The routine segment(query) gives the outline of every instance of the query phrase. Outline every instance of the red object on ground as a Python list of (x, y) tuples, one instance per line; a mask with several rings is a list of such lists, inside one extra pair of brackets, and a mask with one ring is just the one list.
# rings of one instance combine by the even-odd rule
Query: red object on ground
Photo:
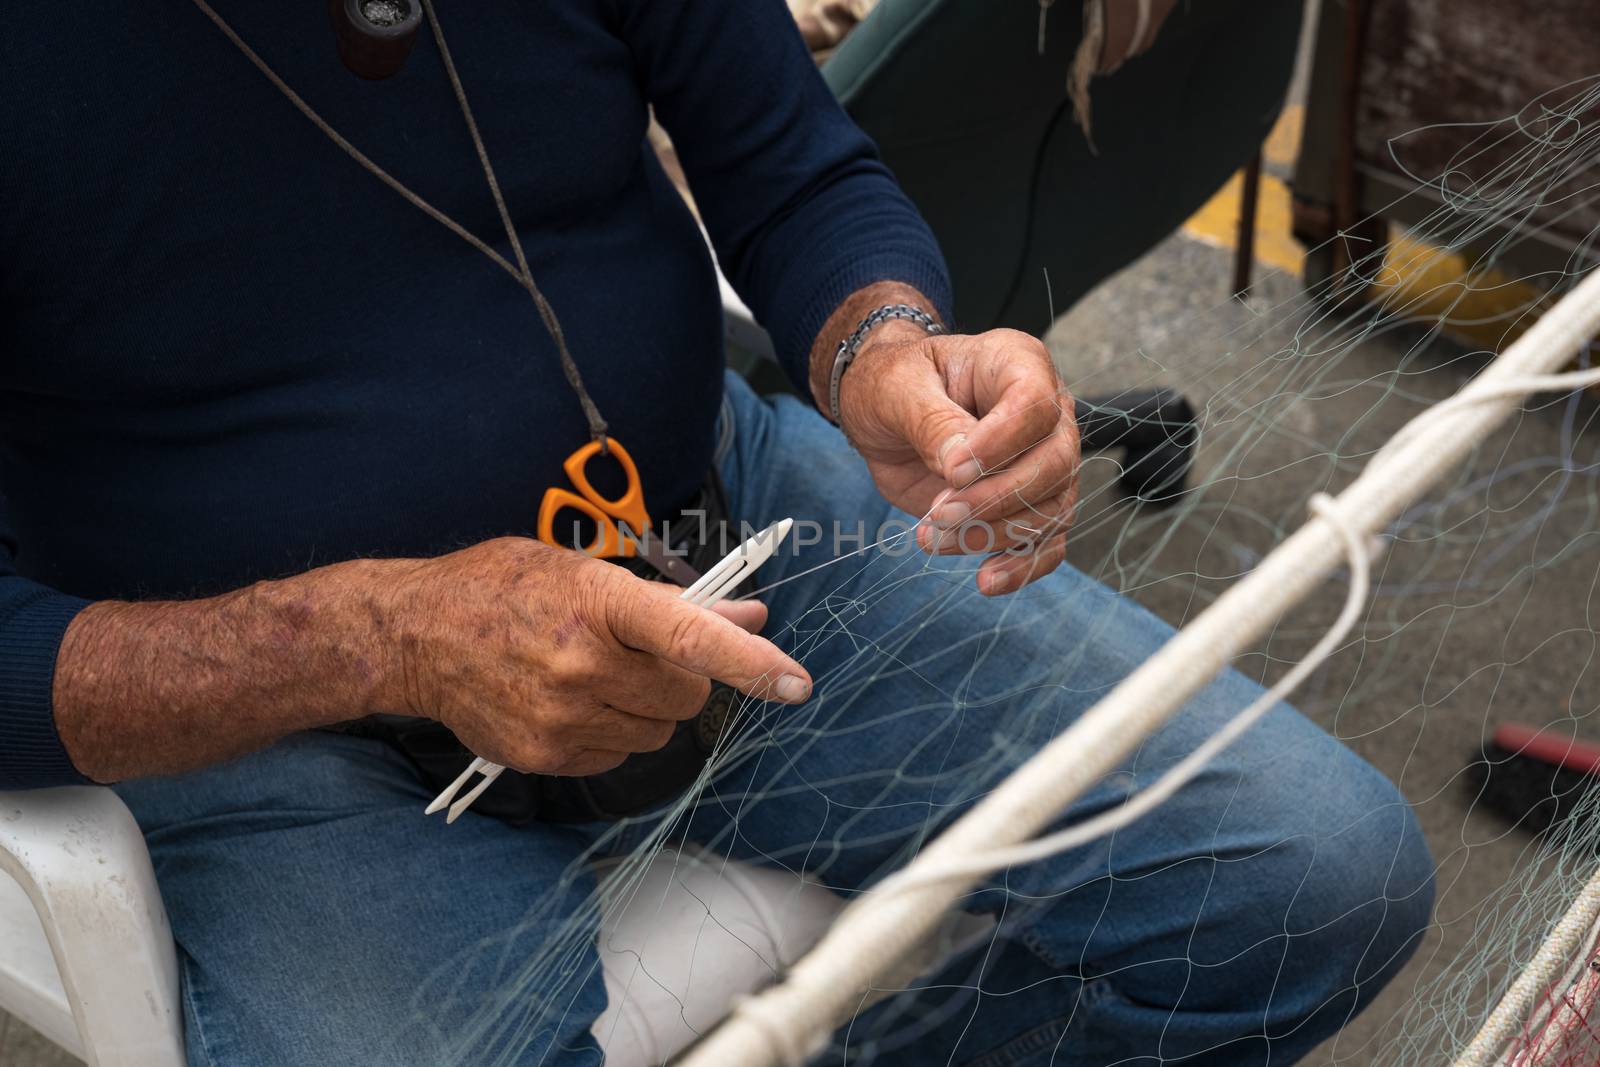
[(1511, 722), (1498, 726), (1493, 733), (1493, 744), (1501, 750), (1581, 773), (1600, 777), (1600, 745), (1583, 741), (1557, 733), (1554, 727), (1538, 728), (1527, 724)]

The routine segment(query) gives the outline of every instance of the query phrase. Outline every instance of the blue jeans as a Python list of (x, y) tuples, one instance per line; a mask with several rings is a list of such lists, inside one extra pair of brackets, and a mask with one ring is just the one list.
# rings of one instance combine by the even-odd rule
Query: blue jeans
[[(1292, 1062), (1358, 1012), (1409, 957), (1430, 917), (1433, 865), (1410, 808), (1390, 783), (1341, 744), (1287, 706), (1275, 710), (1155, 815), (1077, 851), (993, 877), (965, 903), (1000, 920), (993, 940), (856, 1018), (837, 1038), (853, 1063), (936, 1065), (1256, 1064)], [(420, 813), (431, 793), (404, 758), (375, 740), (313, 732), (220, 767), (118, 787), (146, 833), (180, 950), (190, 1063), (223, 1067), (347, 1064), (601, 1064), (588, 1026), (606, 1003), (591, 942), (577, 948), (539, 971), (541, 988), (526, 989), (529, 966), (551, 942), (590, 921), (588, 857), (640, 841), (653, 817), (616, 827), (540, 825), (520, 830), (471, 814), (452, 827)], [(749, 708), (727, 764), (678, 820), (679, 834), (729, 856), (801, 871), (849, 895), (895, 867), (1158, 648), (1171, 629), (1138, 606), (1066, 567), (1011, 597), (982, 599), (971, 585), (975, 559), (874, 551), (804, 574), (839, 555), (832, 524), (871, 540), (895, 514), (837, 430), (793, 399), (763, 400), (730, 375), (720, 465), (734, 517), (757, 528), (786, 515), (821, 522), (822, 540), (778, 556), (758, 574), (772, 612), (768, 632), (802, 659), (818, 683), (807, 706)], [(1066, 821), (1103, 811), (1174, 763), (1260, 691), (1232, 672), (1209, 685), (1122, 767), (1073, 804)]]

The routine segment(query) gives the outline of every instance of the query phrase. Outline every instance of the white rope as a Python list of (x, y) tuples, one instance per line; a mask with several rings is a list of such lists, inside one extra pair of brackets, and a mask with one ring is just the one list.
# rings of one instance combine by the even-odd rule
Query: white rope
[(1374, 454), (1373, 461), (1379, 461), (1419, 433), (1424, 432), (1440, 418), (1446, 418), (1456, 410), (1500, 399), (1514, 399), (1540, 392), (1568, 392), (1600, 384), (1600, 367), (1560, 374), (1530, 375), (1503, 380), (1485, 388), (1469, 388), (1430, 407), (1399, 429), (1387, 443)]
[(880, 894), (891, 895), (949, 879), (966, 876), (977, 877), (1010, 867), (1032, 863), (1074, 849), (1129, 825), (1158, 807), (1190, 781), (1215, 757), (1281, 701), (1330, 656), (1357, 622), (1369, 590), (1371, 563), (1376, 553), (1340, 513), (1333, 498), (1321, 492), (1310, 498), (1309, 509), (1318, 520), (1330, 523), (1343, 539), (1352, 575), (1345, 603), (1334, 624), (1301, 661), (1221, 729), (1151, 785), (1112, 810), (1072, 826), (1021, 845), (990, 850), (968, 857), (901, 871), (883, 880), (874, 890)]
[(1562, 917), (1554, 926), (1534, 957), (1507, 991), (1468, 1046), (1454, 1062), (1454, 1067), (1490, 1067), (1503, 1061), (1508, 1045), (1521, 1035), (1532, 1011), (1555, 977), (1571, 973), (1570, 964), (1574, 953), (1587, 946), (1600, 916), (1600, 870), (1597, 870)]
[(776, 1067), (803, 1067), (810, 1056), (819, 1050), (828, 1035), (803, 1035), (795, 1033), (776, 1012), (776, 1007), (753, 996), (745, 996), (736, 1001), (733, 1013), (755, 1027), (763, 1036)]
[[(1081, 717), (936, 838), (907, 868), (907, 877), (1030, 840), (1097, 781), (1110, 772), (1290, 608), (1318, 588), (1347, 552), (1343, 529), (1326, 520), (1303, 525)], [(1360, 476), (1336, 498), (1336, 509), (1351, 531), (1370, 537), (1398, 517), (1512, 414), (1527, 382), (1570, 383), (1580, 377), (1538, 378), (1561, 369), (1600, 329), (1600, 270), (1593, 270), (1458, 395), (1468, 400), (1445, 402), (1372, 458)], [(783, 982), (757, 996), (767, 1028), (750, 1021), (747, 1008), (736, 1012), (682, 1059), (681, 1067), (775, 1067), (771, 1025), (795, 1035), (826, 1035), (848, 1018), (863, 992), (929, 934), (976, 877), (964, 874), (886, 895), (875, 888), (847, 910)]]
[[(1338, 618), (1311, 650), (1275, 684), (1153, 784), (1116, 809), (1022, 845), (990, 850), (970, 857), (901, 872), (882, 881), (873, 891), (881, 898), (954, 878), (983, 876), (1005, 868), (1029, 864), (1074, 849), (1129, 825), (1156, 809), (1191, 780), (1222, 751), (1294, 690), (1337, 649), (1359, 618), (1369, 592), (1372, 560), (1383, 547), (1368, 545), (1339, 511), (1336, 502), (1325, 493), (1316, 493), (1307, 504), (1314, 517), (1333, 526), (1343, 542), (1350, 567), (1349, 590)], [(753, 1022), (764, 1034), (774, 1062), (783, 1067), (799, 1067), (803, 1062), (793, 1042), (796, 1035), (786, 1032), (771, 1006), (756, 997), (743, 997), (732, 1013)]]
[(1533, 1067), (1540, 1062), (1539, 1058), (1577, 1032), (1592, 1033), (1587, 1024), (1596, 999), (1598, 975), (1589, 966), (1592, 948), (1600, 937), (1600, 915), (1582, 935), (1570, 957), (1570, 963), (1565, 973), (1548, 989), (1561, 991), (1559, 996), (1545, 995), (1524, 1026), (1524, 1035), (1535, 1040), (1514, 1039), (1511, 1045), (1516, 1051), (1511, 1067)]

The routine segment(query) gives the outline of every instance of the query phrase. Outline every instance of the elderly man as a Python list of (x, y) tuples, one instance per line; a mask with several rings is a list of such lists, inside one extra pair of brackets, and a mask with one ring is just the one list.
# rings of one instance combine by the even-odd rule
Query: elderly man
[[(702, 767), (713, 682), (768, 702), (722, 723), (724, 744), (768, 730), (770, 747), (711, 781), (683, 833), (731, 855), (805, 871), (846, 893), (883, 874), (1164, 641), (1166, 625), (1063, 565), (1078, 462), (1070, 398), (1039, 341), (1017, 333), (959, 334), (936, 242), (819, 79), (781, 0), (493, 0), (447, 5), (391, 78), (363, 81), (341, 63), (321, 4), (164, 1), (130, 6), (35, 5), (12, 13), (0, 46), (4, 145), (0, 481), (8, 504), (0, 605), (0, 788), (114, 782), (146, 833), (180, 950), (189, 1054), (194, 1065), (598, 1064), (604, 1055), (590, 1025), (606, 1004), (591, 942), (550, 968), (529, 965), (587, 915), (588, 856), (617, 823), (678, 799)], [(1288, 1063), (1345, 1022), (1405, 961), (1429, 915), (1432, 866), (1406, 803), (1376, 772), (1292, 710), (1281, 708), (1156, 816), (1107, 840), (999, 877), (968, 904), (1005, 917), (983, 960), (956, 959), (945, 994), (889, 1004), (855, 1025), (879, 1062), (902, 1064)], [(768, 598), (691, 608), (636, 558), (601, 558), (537, 538), (542, 500), (631, 456), (662, 546), (703, 569), (720, 538), (668, 520), (686, 510), (755, 529), (788, 515), (855, 532), (903, 519), (923, 552), (888, 590), (870, 565), (806, 572), (835, 555), (828, 538), (767, 565)], [(815, 405), (761, 399), (723, 373), (717, 280), (700, 231), (645, 144), (651, 109), (673, 137), (720, 262)], [(1257, 691), (1227, 675), (1064, 818), (1101, 811), (1187, 751)], [(452, 827), (420, 811), (469, 750), (516, 770)], [(823, 599), (856, 608), (826, 625), (797, 624)], [(563, 460), (593, 442), (587, 468)]]

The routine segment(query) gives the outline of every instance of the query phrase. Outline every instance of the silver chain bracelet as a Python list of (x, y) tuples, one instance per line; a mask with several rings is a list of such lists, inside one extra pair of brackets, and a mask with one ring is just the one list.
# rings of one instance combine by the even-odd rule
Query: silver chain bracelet
[(842, 423), (839, 403), (841, 382), (844, 372), (857, 355), (860, 346), (872, 329), (889, 319), (903, 319), (918, 323), (930, 334), (943, 334), (945, 330), (932, 316), (917, 307), (902, 303), (882, 306), (870, 313), (838, 347), (832, 369), (829, 391), (830, 417), (836, 425)]

